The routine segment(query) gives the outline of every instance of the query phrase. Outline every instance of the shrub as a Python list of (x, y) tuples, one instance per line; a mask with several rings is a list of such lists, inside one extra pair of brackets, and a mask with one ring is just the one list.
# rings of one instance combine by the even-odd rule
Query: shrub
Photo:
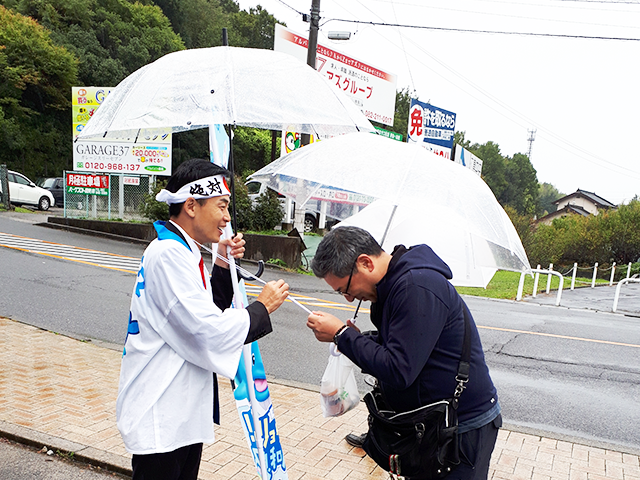
[(167, 221), (169, 218), (169, 207), (166, 203), (157, 201), (155, 197), (160, 190), (166, 186), (168, 180), (158, 180), (152, 190), (152, 193), (144, 195), (144, 202), (141, 208), (142, 215), (152, 221), (161, 220)]
[[(268, 190), (268, 194), (261, 195), (254, 206), (250, 200), (247, 189), (242, 178), (236, 177), (234, 186), (237, 226), (234, 224), (234, 230), (245, 231), (251, 230), (256, 231), (271, 230), (281, 222), (284, 212), (275, 192)], [(157, 181), (152, 193), (144, 195), (144, 203), (141, 207), (141, 213), (151, 221), (169, 219), (169, 209), (166, 203), (157, 201), (155, 197), (160, 190), (166, 186), (166, 180)], [(234, 208), (230, 206), (231, 216)]]
[[(234, 185), (237, 223), (237, 226), (234, 226), (236, 230), (244, 231), (253, 229), (255, 215), (250, 198), (248, 196), (248, 190), (242, 178), (236, 176)], [(233, 212), (232, 207), (230, 207), (230, 211)]]
[(280, 203), (277, 193), (272, 190), (266, 189), (268, 190), (259, 197), (255, 206), (253, 206), (254, 220), (254, 229), (259, 231), (264, 230), (270, 230), (281, 223), (284, 213), (284, 211)]

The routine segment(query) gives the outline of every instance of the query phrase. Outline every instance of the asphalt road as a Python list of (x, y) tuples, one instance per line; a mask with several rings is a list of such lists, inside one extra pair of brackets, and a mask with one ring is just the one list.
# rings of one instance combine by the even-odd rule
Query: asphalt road
[(126, 477), (84, 464), (81, 464), (59, 457), (55, 452), (51, 455), (33, 448), (11, 442), (0, 437), (0, 479), (13, 480), (107, 480), (122, 479)]
[[(498, 389), (504, 417), (508, 424), (533, 433), (553, 432), (556, 438), (576, 439), (599, 446), (616, 445), (632, 452), (640, 452), (640, 430), (636, 427), (640, 422), (640, 318), (576, 308), (567, 308), (529, 303), (465, 297), (478, 326), (494, 381)], [(131, 292), (136, 277), (132, 274), (0, 247), (0, 315), (79, 338), (105, 342), (120, 350), (124, 340)], [(274, 332), (260, 341), (260, 348), (267, 371), (273, 379), (315, 386), (319, 384), (328, 356), (328, 345), (318, 343), (305, 325), (306, 313), (288, 302), (273, 316)], [(52, 230), (7, 218), (0, 214), (0, 231), (125, 255), (141, 257), (141, 246)], [(268, 269), (262, 277), (266, 280), (284, 277), (296, 294), (310, 298), (302, 300), (310, 305), (328, 301), (323, 307), (307, 305), (311, 309), (327, 310), (344, 319), (353, 315), (354, 308), (315, 277), (284, 273)], [(357, 324), (363, 329), (371, 328), (364, 306)]]

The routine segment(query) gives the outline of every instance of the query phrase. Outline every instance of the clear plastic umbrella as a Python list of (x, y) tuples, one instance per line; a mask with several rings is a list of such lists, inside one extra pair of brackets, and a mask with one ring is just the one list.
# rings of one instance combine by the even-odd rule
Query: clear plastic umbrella
[(416, 146), (365, 133), (354, 133), (312, 144), (276, 160), (250, 177), (293, 199), (298, 203), (343, 221), (340, 225), (355, 225), (366, 229), (389, 251), (397, 244), (412, 245), (426, 242), (453, 269), (453, 285), (485, 287), (497, 269), (530, 272), (530, 266), (520, 239), (512, 223), (485, 182), (472, 171)]
[(216, 124), (245, 126), (276, 130), (292, 130), (297, 132), (331, 136), (356, 131), (375, 131), (363, 114), (344, 94), (333, 87), (315, 70), (289, 55), (269, 50), (229, 47), (225, 46), (181, 51), (168, 54), (131, 74), (113, 90), (79, 135), (81, 139), (98, 137), (136, 140), (139, 135), (153, 135), (156, 130), (161, 133), (183, 131), (207, 127)]

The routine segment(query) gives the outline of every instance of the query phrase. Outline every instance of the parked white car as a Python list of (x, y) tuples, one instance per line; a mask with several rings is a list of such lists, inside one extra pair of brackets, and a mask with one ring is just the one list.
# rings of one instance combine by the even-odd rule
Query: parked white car
[(36, 184), (20, 173), (8, 170), (8, 178), (10, 198), (12, 204), (21, 205), (26, 204), (36, 206), (41, 210), (47, 211), (51, 205), (55, 205), (54, 197), (50, 191), (40, 187), (36, 186)]

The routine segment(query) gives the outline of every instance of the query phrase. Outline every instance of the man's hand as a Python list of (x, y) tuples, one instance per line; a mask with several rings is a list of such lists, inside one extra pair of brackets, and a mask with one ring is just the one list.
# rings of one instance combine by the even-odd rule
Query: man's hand
[(271, 281), (266, 284), (257, 298), (257, 301), (262, 303), (270, 314), (280, 307), (289, 294), (289, 285), (281, 279), (277, 281)]
[[(243, 238), (243, 233), (237, 233), (233, 239), (227, 239), (221, 240), (218, 244), (218, 254), (228, 259), (227, 252), (227, 246), (231, 246), (231, 254), (233, 258), (239, 259), (244, 256), (245, 248), (244, 246), (246, 242)], [(224, 261), (218, 258), (216, 258), (215, 264), (224, 268), (229, 268), (228, 264)]]
[(317, 339), (322, 342), (332, 342), (335, 334), (344, 326), (344, 323), (336, 317), (328, 313), (315, 311), (308, 316), (307, 325), (310, 329), (312, 329)]
[(355, 324), (353, 319), (348, 319), (347, 322), (346, 322), (349, 327), (353, 328), (359, 333), (361, 333), (361, 331)]

